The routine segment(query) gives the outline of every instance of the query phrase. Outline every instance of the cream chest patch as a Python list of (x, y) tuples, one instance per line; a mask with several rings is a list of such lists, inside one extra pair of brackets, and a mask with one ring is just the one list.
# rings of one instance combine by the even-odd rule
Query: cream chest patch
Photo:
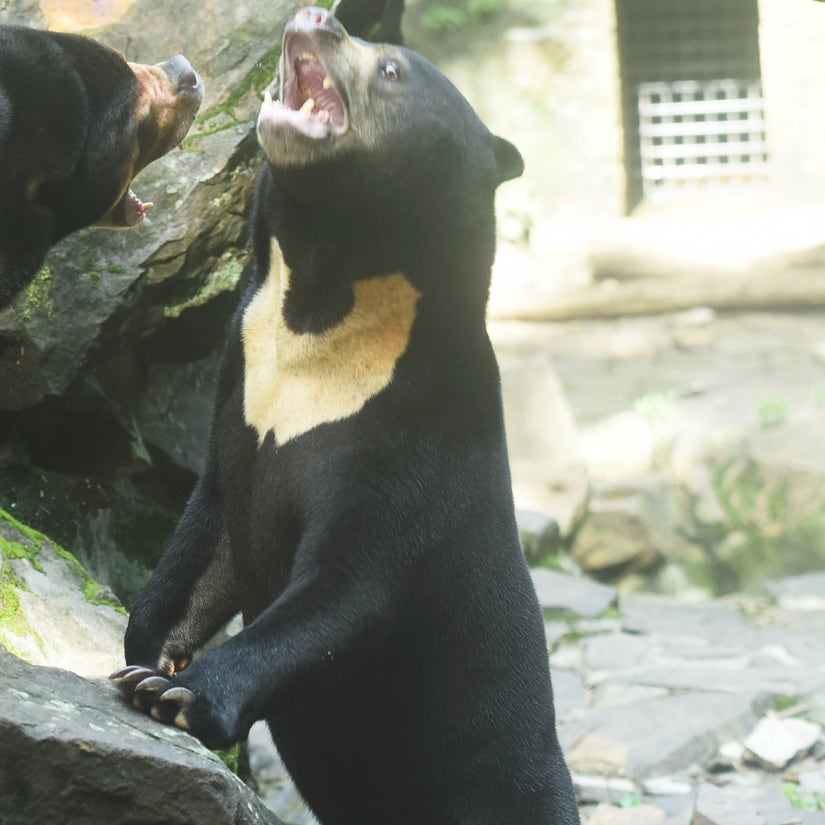
[(368, 400), (389, 385), (398, 360), (407, 348), (419, 294), (402, 275), (396, 274), (355, 282), (353, 308), (341, 322), (320, 334), (296, 334), (287, 327), (282, 311), (291, 273), (284, 263), (279, 246), (273, 240), (270, 271), (266, 280), (245, 310), (242, 323), (243, 345), (246, 365), (244, 404), (245, 421), (256, 429), (260, 443), (273, 430), (277, 443), (282, 444), (322, 424), (346, 418), (358, 412)]

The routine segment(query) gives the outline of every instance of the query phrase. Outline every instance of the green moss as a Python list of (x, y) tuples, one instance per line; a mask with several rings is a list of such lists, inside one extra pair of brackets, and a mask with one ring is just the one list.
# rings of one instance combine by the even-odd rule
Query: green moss
[(38, 273), (27, 289), (25, 293), (18, 311), (19, 317), (25, 321), (30, 320), (35, 313), (43, 313), (50, 319), (54, 310), (51, 294), (52, 273), (49, 267), (45, 266)]
[(770, 477), (754, 460), (733, 458), (718, 465), (713, 474), (714, 491), (724, 514), (724, 520), (713, 526), (707, 536), (714, 559), (727, 570), (729, 580), (727, 589), (746, 589), (764, 579), (804, 573), (821, 568), (822, 549), (825, 545), (825, 510), (820, 499), (804, 500), (795, 492), (789, 479)]
[(93, 288), (98, 290), (100, 286), (101, 276), (101, 272), (94, 270), (87, 272), (86, 274), (90, 281)]
[(779, 695), (774, 697), (774, 712), (781, 713), (797, 705), (799, 701), (796, 697)]
[[(252, 93), (259, 94), (266, 88), (275, 76), (281, 53), (281, 45), (278, 44), (264, 54), (251, 71), (241, 81), (227, 100), (223, 103), (198, 115), (195, 122), (195, 130), (187, 139), (185, 143), (188, 148), (192, 141), (196, 141), (242, 124), (248, 121), (237, 116), (234, 110)], [(221, 122), (215, 123), (219, 118)]]
[[(24, 558), (30, 561), (33, 567), (40, 572), (44, 572), (38, 556), (44, 544), (48, 544), (59, 558), (64, 560), (71, 571), (78, 579), (88, 603), (99, 605), (106, 605), (119, 612), (126, 614), (125, 607), (99, 596), (105, 589), (91, 577), (86, 569), (71, 552), (60, 546), (38, 531), (20, 522), (4, 510), (0, 509), (0, 521), (5, 521), (24, 537), (31, 544), (26, 544), (8, 539), (0, 532), (0, 553), (4, 561), (4, 569), (11, 571), (11, 567), (5, 563), (6, 560)], [(15, 578), (15, 589), (25, 589), (25, 585)]]
[(6, 560), (17, 559), (28, 559), (34, 568), (40, 572), (44, 572), (41, 564), (38, 558), (39, 548), (30, 546), (22, 543), (9, 540), (0, 534), (0, 553)]
[(26, 619), (21, 610), (19, 596), (17, 592), (21, 587), (21, 583), (14, 573), (12, 567), (4, 560), (0, 566), (0, 629), (9, 629), (17, 635), (23, 635), (28, 629)]
[(756, 416), (760, 427), (764, 428), (779, 427), (787, 421), (790, 410), (790, 405), (787, 399), (779, 397), (768, 396), (760, 399), (756, 409)]
[(797, 784), (790, 782), (783, 783), (783, 792), (785, 797), (792, 805), (798, 809), (808, 811), (825, 811), (825, 795), (817, 791), (813, 791), (809, 793), (804, 792)]
[(0, 644), (11, 653), (19, 658), (27, 659), (25, 653), (17, 648), (8, 636), (34, 638), (40, 648), (44, 647), (42, 637), (31, 627), (22, 610), (18, 591), (28, 589), (23, 581), (19, 581), (8, 559), (26, 557), (25, 555), (7, 555), (7, 551), (12, 544), (18, 547), (24, 547), (11, 542), (3, 542), (0, 546), (2, 553), (0, 557)]
[(236, 258), (230, 256), (210, 272), (203, 284), (195, 295), (182, 298), (178, 302), (164, 307), (164, 315), (168, 318), (178, 318), (184, 310), (206, 304), (213, 298), (224, 292), (231, 292), (237, 286), (243, 271), (243, 264)]
[(240, 762), (241, 750), (241, 743), (237, 743), (227, 750), (217, 750), (215, 752), (231, 772), (238, 775)]
[(85, 580), (83, 587), (85, 600), (90, 604), (97, 606), (105, 606), (110, 608), (123, 615), (128, 615), (126, 609), (121, 605), (113, 602), (103, 594), (108, 591), (93, 579), (89, 578)]

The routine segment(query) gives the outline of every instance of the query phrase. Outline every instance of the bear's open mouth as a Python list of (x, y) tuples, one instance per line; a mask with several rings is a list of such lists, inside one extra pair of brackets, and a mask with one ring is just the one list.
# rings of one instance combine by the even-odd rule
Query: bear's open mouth
[(346, 107), (333, 79), (317, 53), (311, 49), (309, 38), (294, 34), (287, 42), (287, 53), (291, 68), (282, 91), (282, 101), (287, 108), (301, 113), (322, 123), (329, 123), (337, 131), (346, 128), (347, 120)]
[(289, 125), (309, 138), (318, 139), (345, 133), (349, 125), (347, 107), (335, 81), (315, 49), (312, 38), (302, 33), (293, 33), (287, 37), (283, 51), (281, 78), (280, 101), (274, 100), (267, 92), (259, 120), (266, 119), (270, 126)]

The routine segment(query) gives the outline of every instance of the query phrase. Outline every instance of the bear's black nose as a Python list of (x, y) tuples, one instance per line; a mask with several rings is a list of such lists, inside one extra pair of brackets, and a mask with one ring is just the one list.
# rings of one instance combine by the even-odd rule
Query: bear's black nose
[(333, 14), (324, 8), (316, 7), (307, 7), (299, 10), (296, 14), (294, 20), (294, 29), (307, 31), (315, 29), (323, 29), (332, 33), (339, 37), (343, 35), (343, 28)]
[(193, 92), (197, 90), (201, 82), (200, 78), (184, 55), (178, 55), (158, 65), (167, 73), (178, 92)]

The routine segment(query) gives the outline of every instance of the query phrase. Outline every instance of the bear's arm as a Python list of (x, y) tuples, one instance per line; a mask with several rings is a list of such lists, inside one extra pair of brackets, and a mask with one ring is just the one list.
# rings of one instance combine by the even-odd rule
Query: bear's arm
[(125, 657), (128, 665), (141, 665), (170, 675), (188, 664), (194, 653), (226, 622), (240, 609), (232, 569), (229, 541), (224, 529), (221, 501), (215, 469), (214, 449), (210, 448), (205, 468), (179, 522), (169, 547), (132, 609), (125, 639)]
[[(204, 653), (187, 670), (162, 684), (161, 680), (147, 685), (158, 697), (176, 687), (165, 698), (179, 700), (182, 708), (158, 707), (152, 715), (186, 728), (210, 748), (225, 748), (246, 737), (252, 724), (288, 708), (290, 703), (343, 676), (374, 655), (390, 633), (401, 600), (398, 591), (402, 586), (405, 549), (401, 536), (377, 529), (374, 503), (353, 507), (350, 501), (348, 508), (330, 523), (315, 526), (303, 536), (289, 585), (250, 625), (218, 647)], [(170, 700), (159, 705), (174, 705)]]

